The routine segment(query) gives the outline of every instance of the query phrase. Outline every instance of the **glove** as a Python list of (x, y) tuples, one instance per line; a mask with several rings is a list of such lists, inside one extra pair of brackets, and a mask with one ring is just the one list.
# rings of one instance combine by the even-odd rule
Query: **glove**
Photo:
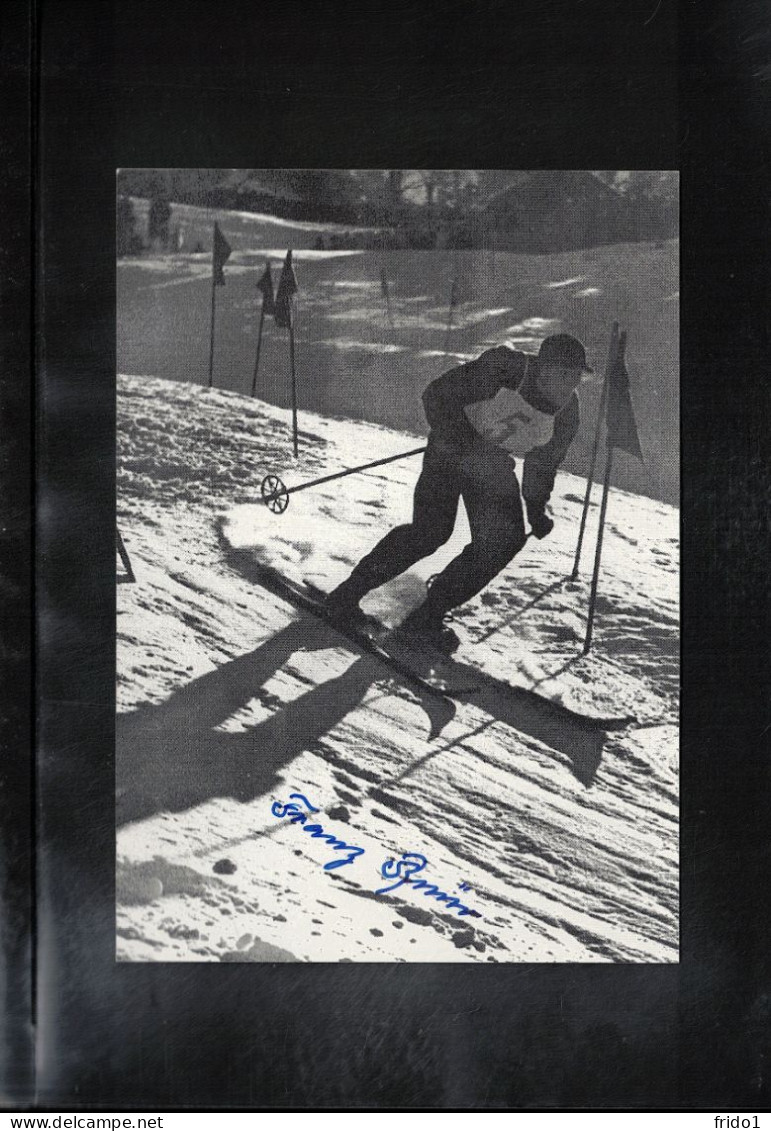
[(535, 537), (540, 540), (549, 535), (553, 529), (554, 523), (552, 519), (544, 512), (529, 516), (532, 532)]

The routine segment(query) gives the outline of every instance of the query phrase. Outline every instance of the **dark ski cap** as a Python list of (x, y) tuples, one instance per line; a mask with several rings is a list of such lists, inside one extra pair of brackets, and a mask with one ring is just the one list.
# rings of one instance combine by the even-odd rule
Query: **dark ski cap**
[(588, 373), (595, 372), (587, 363), (585, 347), (577, 338), (567, 334), (557, 334), (544, 339), (539, 350), (538, 360), (545, 364), (556, 364), (581, 370)]

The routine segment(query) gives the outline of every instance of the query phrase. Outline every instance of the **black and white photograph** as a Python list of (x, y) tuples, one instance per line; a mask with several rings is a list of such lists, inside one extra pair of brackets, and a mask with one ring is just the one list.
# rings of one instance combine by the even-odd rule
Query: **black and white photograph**
[(674, 964), (678, 962), (680, 587), (679, 175), (675, 170), (204, 168), (118, 168), (116, 172), (116, 959), (122, 963), (331, 963)]
[(1, 11), (0, 70), (6, 121), (2, 259), (4, 591), (3, 952), (0, 1094), (25, 1110), (161, 1113), (300, 1111), (702, 1112), (711, 1125), (757, 1118), (768, 1106), (769, 1017), (768, 870), (767, 330), (762, 312), (767, 266), (768, 29), (757, 5), (657, 3), (502, 4), (499, 0), (377, 0), (361, 5), (133, 0), (12, 3)]
[(769, 1042), (768, 866), (767, 333), (762, 311), (767, 265), (768, 30), (759, 6), (645, 1), (513, 5), (494, 0), (376, 0), (360, 6), (123, 0), (12, 4), (3, 6), (0, 66), (6, 122), (2, 272), (5, 596), (19, 605), (4, 616), (3, 949), (1, 1093), (7, 1106), (95, 1112), (366, 1111), (691, 1112), (724, 1126), (767, 1109)]

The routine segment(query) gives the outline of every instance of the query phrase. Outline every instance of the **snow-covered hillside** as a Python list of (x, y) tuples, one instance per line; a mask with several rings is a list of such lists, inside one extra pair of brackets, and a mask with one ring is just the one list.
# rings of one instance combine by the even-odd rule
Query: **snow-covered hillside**
[[(252, 387), (260, 312), (258, 281), (269, 259), (277, 281), (287, 246), (292, 245), (299, 289), (293, 314), (297, 376), (302, 406), (322, 414), (361, 419), (408, 432), (426, 432), (420, 397), (428, 382), (452, 366), (502, 342), (534, 353), (547, 334), (569, 332), (583, 340), (597, 375), (582, 389), (582, 426), (567, 456), (566, 469), (581, 474), (589, 462), (612, 323), (617, 320), (628, 333), (626, 359), (645, 466), (623, 453), (614, 462), (612, 482), (621, 488), (676, 504), (679, 498), (678, 244), (620, 244), (549, 255), (492, 254), (486, 251), (376, 251), (314, 250), (278, 228), (224, 212), (216, 216), (234, 247), (225, 269), (227, 285), (216, 292), (214, 385), (247, 395)], [(151, 374), (197, 384), (208, 382), (211, 297), (211, 254), (207, 251), (177, 255), (159, 254), (119, 261), (117, 275), (118, 322), (117, 353), (120, 372)], [(289, 407), (289, 365), (287, 333), (268, 317), (264, 319), (257, 390), (262, 399), (280, 407)], [(208, 219), (206, 247), (210, 246), (214, 213)]]
[[(392, 525), (407, 520), (419, 459), (411, 458), (293, 495), (284, 515), (273, 515), (258, 500), (262, 475), (275, 470), (290, 485), (418, 446), (417, 438), (374, 425), (301, 413), (300, 460), (292, 460), (288, 412), (237, 394), (148, 377), (120, 377), (118, 384), (118, 522), (138, 580), (118, 586), (118, 957), (130, 961), (276, 961), (671, 962), (677, 960), (677, 862), (678, 514), (674, 507), (617, 490), (611, 491), (593, 653), (580, 658), (598, 512), (592, 509), (580, 581), (569, 583), (585, 481), (561, 473), (552, 502), (556, 530), (543, 542), (530, 541), (512, 565), (457, 617), (461, 665), (487, 671), (499, 683), (459, 693), (451, 704), (426, 694), (338, 634), (259, 586), (254, 562), (268, 562), (292, 577), (331, 586)], [(634, 714), (638, 722), (620, 733), (546, 725), (505, 692), (505, 683), (528, 687), (587, 713)], [(421, 598), (425, 583), (466, 537), (462, 511), (452, 543), (417, 569), (367, 599), (370, 610), (393, 622)], [(407, 883), (384, 895), (383, 863), (418, 853), (428, 862), (420, 875), (479, 915), (470, 916)], [(294, 792), (314, 807), (313, 822), (358, 851), (350, 864), (325, 870), (342, 852), (279, 813)]]

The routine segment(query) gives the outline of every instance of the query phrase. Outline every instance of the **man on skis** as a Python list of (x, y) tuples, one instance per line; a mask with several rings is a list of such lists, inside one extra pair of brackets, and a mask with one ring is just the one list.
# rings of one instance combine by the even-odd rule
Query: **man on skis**
[[(360, 618), (359, 602), (367, 592), (389, 581), (441, 547), (453, 533), (459, 498), (464, 500), (472, 541), (434, 580), (425, 602), (408, 617), (401, 628), (447, 650), (458, 640), (443, 624), (446, 614), (475, 596), (503, 569), (526, 544), (523, 500), (533, 535), (542, 540), (554, 527), (545, 509), (553, 488), (555, 477), (581, 422), (578, 389), (584, 372), (591, 372), (583, 344), (567, 333), (546, 337), (536, 357), (503, 345), (485, 351), (475, 360), (450, 370), (432, 382), (422, 396), (430, 431), (422, 468), (415, 490), (413, 522), (391, 530), (326, 599), (333, 616)], [(523, 458), (521, 492), (513, 457)]]

